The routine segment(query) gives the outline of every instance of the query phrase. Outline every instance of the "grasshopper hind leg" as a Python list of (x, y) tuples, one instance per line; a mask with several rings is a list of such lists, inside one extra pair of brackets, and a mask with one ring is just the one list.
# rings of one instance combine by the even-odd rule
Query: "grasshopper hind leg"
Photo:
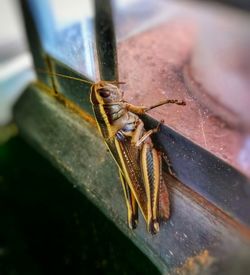
[(155, 235), (159, 230), (159, 223), (162, 221), (167, 221), (169, 217), (169, 196), (168, 191), (162, 176), (162, 161), (161, 154), (157, 150), (153, 148), (151, 144), (144, 143), (142, 147), (141, 154), (141, 165), (143, 176), (143, 180), (147, 196), (147, 220), (148, 231)]
[(169, 195), (168, 190), (162, 175), (162, 155), (160, 152), (159, 154), (160, 172), (160, 183), (159, 198), (159, 202), (158, 206), (159, 212), (159, 220), (162, 221), (166, 222), (169, 218), (170, 214), (170, 208)]
[(129, 228), (134, 229), (137, 227), (138, 221), (138, 206), (134, 196), (131, 191), (131, 190), (126, 181), (120, 169), (119, 174), (120, 172), (120, 177), (122, 184), (124, 192), (127, 209), (127, 216)]
[(141, 151), (141, 168), (143, 179), (143, 181), (147, 197), (147, 215), (146, 219), (148, 230), (151, 234), (156, 234), (159, 230), (159, 202), (160, 182), (160, 178), (161, 164), (159, 156), (157, 151), (153, 148), (151, 144), (147, 143), (143, 143)]

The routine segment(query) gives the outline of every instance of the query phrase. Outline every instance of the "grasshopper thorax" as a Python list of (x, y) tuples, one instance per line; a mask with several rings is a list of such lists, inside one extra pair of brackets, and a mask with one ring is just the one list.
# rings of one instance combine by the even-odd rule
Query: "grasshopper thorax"
[(122, 101), (123, 97), (123, 95), (119, 88), (115, 85), (109, 82), (104, 81), (100, 81), (92, 85), (91, 90), (91, 94), (90, 99), (92, 104), (96, 105), (99, 104), (103, 105), (113, 103)]

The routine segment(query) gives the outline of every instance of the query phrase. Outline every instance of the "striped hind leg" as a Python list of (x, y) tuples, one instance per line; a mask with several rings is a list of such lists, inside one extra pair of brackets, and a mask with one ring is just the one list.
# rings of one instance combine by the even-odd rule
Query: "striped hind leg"
[(169, 195), (167, 187), (162, 175), (162, 154), (158, 152), (160, 165), (160, 186), (159, 195), (159, 199), (158, 210), (159, 208), (158, 216), (158, 220), (162, 221), (166, 221), (169, 219), (170, 213), (170, 206)]
[(157, 151), (153, 148), (151, 144), (147, 143), (143, 143), (142, 148), (140, 154), (141, 169), (142, 173), (144, 186), (146, 191), (147, 201), (147, 215), (146, 219), (148, 231), (153, 234), (156, 234), (159, 230), (159, 204), (160, 182), (160, 178), (161, 160), (160, 156)]

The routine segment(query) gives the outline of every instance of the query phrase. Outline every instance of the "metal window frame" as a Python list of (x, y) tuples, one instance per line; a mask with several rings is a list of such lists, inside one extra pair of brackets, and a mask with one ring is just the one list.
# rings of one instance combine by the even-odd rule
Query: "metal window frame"
[[(240, 227), (247, 228), (250, 224), (250, 180), (239, 171), (234, 168), (208, 151), (199, 146), (179, 133), (164, 125), (161, 129), (160, 133), (155, 136), (155, 143), (162, 151), (167, 153), (170, 158), (176, 174), (176, 178), (185, 185), (177, 185), (177, 189), (181, 188), (189, 190), (190, 194), (194, 194), (194, 200), (197, 193), (203, 198), (214, 206), (216, 211), (231, 219)], [(118, 79), (118, 73), (119, 69), (117, 63), (116, 44), (112, 13), (111, 1), (95, 0), (95, 23), (96, 45), (97, 49), (99, 70), (101, 79), (109, 80)], [(29, 43), (34, 60), (35, 67), (40, 68), (46, 71), (61, 73), (66, 75), (88, 79), (87, 77), (73, 70), (46, 52), (43, 47), (41, 42), (41, 38), (32, 13), (30, 1), (26, 0), (21, 2)], [(88, 84), (67, 80), (37, 72), (39, 82), (43, 84), (51, 90), (58, 99), (66, 99), (75, 104), (76, 108), (84, 113), (86, 120), (90, 120), (93, 115), (89, 95), (90, 85)], [(141, 116), (147, 128), (153, 128), (157, 123), (152, 117), (146, 116)], [(208, 235), (209, 242), (205, 241), (209, 246), (213, 237)]]

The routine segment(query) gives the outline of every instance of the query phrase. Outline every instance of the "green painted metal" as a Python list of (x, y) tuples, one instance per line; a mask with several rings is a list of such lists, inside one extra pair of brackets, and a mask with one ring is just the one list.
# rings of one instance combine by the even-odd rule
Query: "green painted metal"
[(200, 273), (213, 269), (229, 268), (230, 262), (224, 260), (233, 255), (237, 260), (243, 248), (247, 251), (249, 247), (249, 233), (247, 229), (242, 227), (197, 194), (186, 188), (172, 177), (164, 175), (171, 193), (171, 220), (163, 225), (159, 234), (152, 236), (146, 231), (144, 222), (140, 222), (137, 230), (133, 231), (127, 227), (126, 218), (126, 209), (121, 186), (116, 165), (111, 157), (94, 126), (86, 122), (75, 112), (67, 108), (55, 98), (47, 94), (36, 86), (30, 86), (15, 107), (15, 118), (21, 134), (38, 150), (47, 158), (82, 192), (110, 219), (115, 223), (117, 227), (147, 255), (164, 274), (172, 272), (182, 265), (191, 258), (201, 254), (205, 261), (200, 260), (195, 261), (195, 267), (199, 267)]

